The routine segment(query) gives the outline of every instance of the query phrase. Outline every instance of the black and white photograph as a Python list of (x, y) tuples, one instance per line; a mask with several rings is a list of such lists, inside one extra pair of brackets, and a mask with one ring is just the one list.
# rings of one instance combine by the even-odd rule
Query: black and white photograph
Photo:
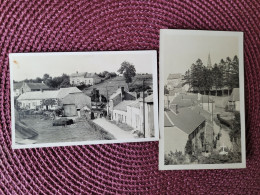
[(12, 146), (14, 149), (25, 148), (76, 145), (132, 142), (149, 141), (155, 141), (159, 139), (158, 121), (158, 101), (157, 78), (157, 52), (152, 51), (125, 51), (91, 52), (35, 53), (14, 53), (9, 55), (10, 66), (12, 119)]
[(160, 117), (159, 170), (186, 169), (205, 169), (238, 168), (245, 168), (246, 164), (245, 159), (245, 144), (244, 89), (243, 54), (243, 32), (233, 32), (182, 30), (160, 30), (160, 84), (159, 109)]

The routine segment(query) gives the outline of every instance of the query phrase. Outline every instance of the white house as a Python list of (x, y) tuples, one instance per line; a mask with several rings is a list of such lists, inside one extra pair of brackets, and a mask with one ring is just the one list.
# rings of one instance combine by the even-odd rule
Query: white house
[(87, 85), (92, 85), (97, 84), (101, 82), (101, 78), (95, 73), (91, 73), (83, 72), (81, 73), (77, 72), (70, 75), (70, 84), (76, 86), (77, 86), (83, 83)]
[[(31, 109), (33, 110), (39, 108), (39, 109), (48, 110), (52, 110), (56, 109), (58, 105), (60, 100), (61, 100), (66, 96), (71, 93), (82, 93), (78, 88), (74, 87), (70, 87), (68, 88), (60, 88), (59, 90), (45, 91), (36, 91), (26, 92), (20, 95), (17, 99), (17, 100), (20, 104), (20, 108), (25, 109)], [(46, 101), (50, 102), (47, 105)]]
[[(153, 137), (155, 132), (154, 131), (154, 114), (153, 99), (153, 95), (151, 95), (146, 97), (144, 102), (143, 104), (143, 99), (141, 98), (137, 100), (125, 100), (119, 103), (114, 107), (112, 112), (111, 119), (119, 123), (124, 123), (141, 132), (146, 136), (144, 137)], [(146, 112), (143, 112), (143, 105), (144, 107), (144, 111)]]
[(165, 154), (167, 154), (171, 151), (173, 152), (177, 151), (181, 151), (184, 155), (185, 153), (185, 148), (186, 144), (189, 139), (193, 142), (192, 143), (193, 148), (199, 147), (199, 148), (203, 147), (199, 141), (199, 137), (201, 132), (204, 131), (206, 120), (204, 117), (190, 109), (191, 108), (182, 108), (182, 109), (166, 111), (164, 113), (164, 126), (165, 148)]
[(127, 106), (135, 102), (131, 100), (125, 100), (119, 103), (113, 108), (111, 116), (111, 119), (119, 123), (123, 123), (127, 124), (127, 120), (129, 120), (129, 116), (130, 116), (128, 112), (127, 114)]

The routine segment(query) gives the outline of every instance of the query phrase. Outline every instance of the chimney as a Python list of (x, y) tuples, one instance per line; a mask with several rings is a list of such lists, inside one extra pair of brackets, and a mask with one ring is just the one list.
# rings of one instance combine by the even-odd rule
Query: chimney
[(121, 101), (125, 100), (125, 94), (124, 87), (121, 87)]

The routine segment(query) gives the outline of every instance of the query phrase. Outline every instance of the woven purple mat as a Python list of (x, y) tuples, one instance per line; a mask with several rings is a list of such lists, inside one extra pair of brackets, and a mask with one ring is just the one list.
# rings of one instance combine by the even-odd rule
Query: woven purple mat
[[(242, 1), (217, 1), (213, 0), (203, 1), (161, 1), (90, 1), (49, 1), (0, 1), (0, 73), (1, 77), (0, 102), (1, 123), (0, 128), (0, 194), (101, 194), (105, 193), (134, 194), (163, 194), (167, 193), (188, 194), (255, 194), (260, 193), (260, 80), (260, 56), (259, 52), (260, 44), (259, 40), (260, 30), (260, 0)], [(159, 30), (162, 28), (223, 30), (243, 31), (245, 40), (244, 46), (245, 66), (246, 124), (247, 168), (238, 170), (204, 170), (182, 171), (158, 171), (158, 142), (81, 146), (15, 150), (11, 149), (9, 74), (8, 52), (51, 52), (74, 51), (125, 50), (136, 50), (159, 49)]]

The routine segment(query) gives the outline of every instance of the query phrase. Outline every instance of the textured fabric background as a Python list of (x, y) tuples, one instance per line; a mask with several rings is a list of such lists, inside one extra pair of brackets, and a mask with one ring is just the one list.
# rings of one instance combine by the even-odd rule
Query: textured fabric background
[[(245, 1), (241, 0), (233, 1), (228, 0), (224, 1), (217, 0), (199, 1), (122, 1), (112, 0), (104, 2), (102, 0), (89, 2), (76, 0), (58, 1), (4, 1), (0, 0), (0, 75), (1, 80), (0, 95), (0, 113), (1, 117), (0, 134), (0, 194), (101, 194), (105, 193), (132, 194), (164, 194), (168, 193), (189, 194), (255, 194), (260, 193), (260, 79), (259, 49), (260, 5), (259, 0)], [(244, 31), (244, 36), (246, 115), (247, 168), (238, 170), (158, 171), (158, 142), (81, 146), (15, 150), (11, 150), (10, 92), (8, 53), (13, 52), (52, 52), (75, 51), (124, 50), (138, 50), (159, 49), (159, 32), (160, 28), (196, 29)]]

